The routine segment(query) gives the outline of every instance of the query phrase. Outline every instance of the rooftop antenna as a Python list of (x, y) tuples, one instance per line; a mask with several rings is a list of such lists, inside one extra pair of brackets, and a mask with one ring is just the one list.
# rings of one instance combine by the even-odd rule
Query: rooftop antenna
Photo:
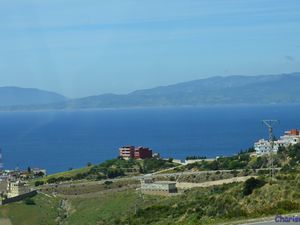
[(271, 168), (270, 174), (271, 178), (271, 182), (274, 175), (274, 164), (273, 155), (274, 145), (274, 141), (273, 128), (275, 124), (279, 123), (279, 121), (277, 120), (262, 120), (263, 124), (268, 128), (269, 138), (270, 147), (269, 148), (269, 152)]

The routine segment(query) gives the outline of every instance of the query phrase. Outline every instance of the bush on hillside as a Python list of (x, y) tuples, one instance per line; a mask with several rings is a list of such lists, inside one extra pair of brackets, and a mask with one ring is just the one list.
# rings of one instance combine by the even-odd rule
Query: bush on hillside
[(26, 205), (35, 205), (35, 203), (33, 199), (31, 198), (26, 198), (24, 201)]
[(35, 186), (39, 186), (44, 184), (44, 181), (36, 181), (35, 184)]
[(253, 190), (261, 187), (265, 185), (266, 182), (262, 180), (254, 178), (254, 177), (249, 178), (251, 179), (246, 180), (244, 185), (243, 194), (245, 196), (252, 194)]

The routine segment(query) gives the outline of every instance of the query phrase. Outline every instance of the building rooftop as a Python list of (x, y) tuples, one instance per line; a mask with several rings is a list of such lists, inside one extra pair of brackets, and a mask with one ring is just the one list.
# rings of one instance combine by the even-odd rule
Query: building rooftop
[(153, 183), (162, 184), (176, 184), (176, 182), (170, 181), (156, 181)]

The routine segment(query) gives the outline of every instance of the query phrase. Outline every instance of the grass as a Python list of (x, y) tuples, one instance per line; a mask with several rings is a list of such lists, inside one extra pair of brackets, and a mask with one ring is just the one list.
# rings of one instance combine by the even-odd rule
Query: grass
[[(161, 200), (161, 197), (150, 196), (146, 196), (142, 202), (138, 193), (134, 190), (121, 191), (123, 192), (100, 194), (95, 194), (94, 196), (85, 198), (71, 198), (67, 200), (69, 206), (68, 213), (68, 217), (64, 219), (64, 225), (76, 225), (115, 224), (114, 218), (120, 218), (129, 214), (134, 214), (135, 205), (138, 204), (137, 207), (145, 207), (153, 204)], [(57, 219), (60, 216), (64, 213), (60, 208), (61, 198), (49, 197), (42, 194), (39, 194), (32, 198), (35, 204), (33, 205), (28, 205), (23, 201), (0, 206), (0, 218), (9, 218), (13, 225), (53, 225), (58, 224)]]
[(127, 224), (130, 220), (130, 224), (156, 224), (154, 225), (165, 224), (218, 224), (224, 222), (232, 222), (245, 219), (262, 217), (279, 214), (284, 214), (294, 212), (299, 212), (300, 208), (300, 181), (300, 173), (290, 174), (281, 174), (276, 175), (277, 179), (271, 183), (266, 183), (264, 186), (255, 188), (253, 192), (249, 195), (244, 195), (245, 184), (241, 183), (236, 183), (210, 187), (206, 188), (197, 188), (187, 191), (182, 195), (160, 201), (158, 204), (154, 204), (139, 211), (136, 216), (130, 216), (118, 224)]
[(115, 224), (114, 219), (118, 220), (120, 217), (134, 214), (135, 210), (135, 205), (138, 204), (137, 207), (143, 207), (148, 206), (160, 200), (162, 198), (151, 196), (146, 196), (143, 201), (141, 200), (139, 194), (134, 190), (125, 191), (116, 193), (103, 194), (93, 198), (88, 198), (80, 199), (82, 198), (72, 199), (68, 200), (71, 202), (73, 212), (68, 219), (67, 225), (79, 225), (86, 224), (84, 225), (107, 224)]
[(103, 183), (101, 184), (97, 182), (86, 182), (76, 183), (72, 182), (72, 184), (59, 186), (61, 185), (54, 185), (45, 187), (41, 190), (49, 194), (55, 193), (65, 195), (78, 195), (92, 193), (108, 190), (112, 189), (125, 188), (131, 187), (139, 184), (139, 180), (120, 180), (118, 181), (112, 181), (107, 183)]
[(52, 178), (67, 177), (73, 177), (77, 175), (78, 174), (84, 173), (88, 172), (91, 168), (91, 166), (89, 167), (85, 167), (77, 169), (74, 169), (67, 171), (57, 173), (45, 176), (46, 177), (31, 180), (31, 184), (34, 184), (35, 181), (42, 181), (46, 182), (47, 180)]
[[(142, 196), (134, 189), (119, 192), (95, 193), (86, 197), (67, 197), (68, 212), (63, 224), (67, 225), (134, 224), (138, 225), (143, 224), (154, 224), (158, 225), (173, 224), (218, 224), (224, 222), (231, 224), (235, 221), (244, 219), (264, 217), (269, 215), (282, 214), (299, 211), (300, 209), (300, 173), (280, 173), (276, 175), (276, 180), (271, 184), (267, 183), (261, 187), (257, 187), (250, 195), (243, 195), (244, 183), (235, 183), (204, 188), (197, 188), (187, 191), (182, 195), (172, 197)], [(56, 198), (50, 198), (43, 195), (38, 195), (33, 198), (35, 205), (26, 205), (25, 202), (14, 203), (0, 207), (0, 218), (10, 218), (14, 225), (52, 225), (56, 224), (55, 219), (60, 215), (62, 215), (62, 211), (57, 209), (60, 204), (60, 199)]]
[(70, 171), (61, 172), (53, 174), (46, 176), (47, 179), (51, 178), (68, 177), (72, 177), (76, 175), (76, 174), (88, 172), (91, 168), (92, 167), (83, 167), (83, 168), (68, 170)]
[(35, 204), (33, 205), (28, 205), (23, 201), (8, 204), (0, 207), (0, 218), (9, 218), (13, 225), (52, 225), (57, 224), (55, 221), (59, 214), (58, 208), (59, 204), (59, 198), (52, 198), (39, 194), (32, 198)]
[(33, 186), (37, 182), (46, 183), (55, 183), (72, 180), (72, 181), (81, 180), (100, 180), (109, 178), (110, 179), (123, 176), (128, 176), (137, 175), (143, 173), (148, 173), (166, 169), (172, 167), (177, 166), (178, 164), (155, 158), (140, 160), (131, 159), (133, 160), (116, 159), (108, 160), (102, 163), (97, 165), (93, 165), (86, 167), (67, 171), (49, 175), (45, 177), (31, 180), (30, 182)]
[(112, 218), (119, 217), (120, 212), (124, 212), (134, 208), (135, 201), (136, 197), (135, 193), (131, 191), (120, 193), (102, 195), (98, 197), (85, 199), (76, 199), (70, 200), (72, 206), (75, 211), (71, 215), (68, 220), (67, 224), (74, 225), (83, 225), (81, 224), (89, 225), (93, 225), (100, 221), (104, 223)]

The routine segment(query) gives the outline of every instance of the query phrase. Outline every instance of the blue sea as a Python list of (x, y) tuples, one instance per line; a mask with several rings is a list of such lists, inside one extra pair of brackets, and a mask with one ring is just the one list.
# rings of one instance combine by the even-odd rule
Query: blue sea
[(147, 146), (158, 152), (164, 157), (171, 157), (184, 160), (186, 156), (197, 155), (211, 157), (232, 155), (243, 149), (250, 148), (257, 139), (268, 137), (267, 129), (262, 124), (262, 119), (277, 119), (281, 121), (275, 128), (275, 135), (280, 136), (285, 129), (300, 128), (300, 105), (290, 105), (282, 106), (274, 105), (272, 106), (223, 106), (201, 107), (157, 108), (129, 109), (90, 110), (70, 111), (17, 112), (0, 112), (0, 145), (2, 149), (4, 166), (7, 169), (12, 169), (17, 167), (25, 169), (29, 166), (46, 168), (48, 172), (52, 173), (85, 166), (87, 162), (98, 163), (118, 156), (118, 147), (125, 145)]

